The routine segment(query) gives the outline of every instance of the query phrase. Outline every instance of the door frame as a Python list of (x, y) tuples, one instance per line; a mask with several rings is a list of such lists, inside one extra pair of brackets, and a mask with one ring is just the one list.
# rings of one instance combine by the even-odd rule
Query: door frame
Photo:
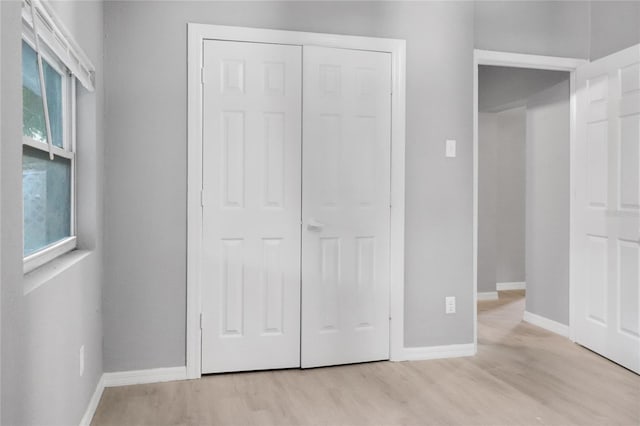
[(565, 71), (570, 73), (570, 163), (567, 165), (570, 169), (570, 211), (569, 220), (570, 224), (569, 237), (570, 244), (569, 263), (569, 338), (575, 342), (573, 329), (574, 319), (574, 294), (578, 285), (575, 281), (573, 272), (575, 267), (574, 245), (575, 225), (574, 215), (577, 211), (575, 204), (575, 190), (576, 180), (574, 164), (578, 161), (575, 156), (575, 143), (577, 123), (576, 110), (576, 71), (578, 67), (589, 62), (588, 60), (576, 58), (547, 56), (474, 49), (473, 74), (473, 180), (473, 288), (474, 347), (477, 354), (477, 334), (478, 324), (477, 307), (478, 237), (478, 180), (479, 174), (478, 148), (478, 65), (486, 65), (558, 71)]
[(391, 53), (392, 74), (391, 127), (391, 204), (390, 239), (390, 360), (400, 360), (404, 347), (404, 228), (405, 206), (405, 132), (406, 44), (404, 40), (303, 32), (188, 23), (188, 83), (187, 188), (187, 295), (186, 318), (186, 359), (187, 379), (201, 378), (201, 289), (200, 262), (202, 250), (202, 145), (202, 78), (203, 48), (205, 40), (217, 40), (296, 45), (303, 47), (307, 45)]

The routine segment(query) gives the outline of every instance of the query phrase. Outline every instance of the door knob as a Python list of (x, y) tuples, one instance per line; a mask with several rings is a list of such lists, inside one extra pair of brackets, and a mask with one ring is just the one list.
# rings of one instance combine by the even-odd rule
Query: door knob
[(307, 223), (307, 228), (309, 231), (320, 232), (322, 231), (325, 225), (325, 224), (322, 223), (313, 218), (310, 218)]

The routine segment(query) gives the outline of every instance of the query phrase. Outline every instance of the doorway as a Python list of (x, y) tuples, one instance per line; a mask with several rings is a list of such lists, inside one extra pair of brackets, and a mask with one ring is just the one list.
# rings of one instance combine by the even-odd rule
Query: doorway
[(519, 302), (526, 296), (526, 308), (517, 318), (537, 323), (542, 319), (563, 335), (568, 336), (569, 309), (569, 162), (569, 128), (570, 114), (569, 72), (479, 65), (478, 106), (479, 169), (478, 232), (478, 299), (482, 309), (489, 301), (501, 298), (510, 298)]
[[(573, 107), (570, 101), (574, 94), (575, 69), (586, 61), (576, 59), (547, 57), (476, 50), (474, 54), (474, 292), (474, 332), (477, 345), (478, 327), (478, 300), (483, 299), (498, 299), (500, 291), (516, 291), (522, 294), (510, 294), (512, 298), (524, 297), (527, 285), (527, 243), (527, 189), (530, 171), (527, 162), (536, 159), (527, 151), (533, 144), (527, 144), (527, 104), (529, 97), (564, 78), (563, 74), (569, 73), (566, 98), (568, 109), (564, 124), (569, 130), (565, 143), (568, 151), (573, 144)], [(498, 89), (484, 94), (480, 104), (480, 79), (481, 69), (484, 74), (484, 80)], [(496, 167), (505, 176), (499, 191)], [(570, 162), (565, 156), (565, 164), (557, 166), (568, 173)], [(568, 208), (563, 222), (569, 227)], [(565, 205), (569, 205), (569, 197), (565, 193)], [(479, 146), (483, 139), (488, 139), (485, 143), (485, 147)], [(480, 134), (481, 118), (484, 137)], [(502, 285), (498, 291), (498, 281)], [(497, 248), (500, 239), (500, 252)]]
[[(640, 104), (639, 92), (640, 82), (640, 44), (592, 62), (573, 59), (483, 51), (475, 51), (474, 69), (474, 294), (477, 302), (478, 268), (478, 200), (479, 154), (478, 71), (479, 65), (489, 65), (552, 70), (569, 72), (569, 162), (565, 161), (565, 174), (570, 176), (569, 193), (563, 201), (570, 205), (569, 240), (569, 285), (568, 324), (562, 324), (540, 315), (525, 314), (524, 319), (549, 330), (566, 335), (572, 340), (636, 372), (640, 371), (640, 316), (639, 312), (640, 218), (638, 211), (640, 188), (638, 173), (640, 158), (638, 153)], [(550, 161), (554, 158), (543, 152), (538, 160)], [(548, 242), (542, 245), (546, 251), (555, 250), (555, 246)], [(542, 112), (537, 119), (546, 124), (549, 117)], [(526, 270), (528, 288), (531, 280), (530, 271)], [(477, 306), (474, 332), (477, 340)]]
[[(188, 319), (187, 368), (189, 377), (199, 377), (201, 373), (330, 365), (393, 358), (401, 346), (403, 308), (404, 121), (404, 41), (189, 24), (189, 164)], [(278, 98), (284, 103), (277, 108), (269, 103)]]

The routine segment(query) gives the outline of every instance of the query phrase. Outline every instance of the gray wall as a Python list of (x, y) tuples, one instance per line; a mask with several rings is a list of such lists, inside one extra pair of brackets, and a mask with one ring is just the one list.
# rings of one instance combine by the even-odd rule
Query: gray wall
[[(106, 243), (104, 300), (105, 368), (109, 371), (185, 365), (186, 247), (186, 22), (194, 22), (399, 38), (407, 39), (406, 289), (406, 346), (426, 346), (473, 342), (472, 269), (472, 55), (475, 34), (477, 47), (543, 54), (588, 57), (588, 8), (582, 3), (528, 6), (502, 5), (513, 14), (508, 16), (490, 4), (418, 2), (239, 2), (109, 2), (105, 5), (107, 98), (106, 123)], [(444, 139), (458, 139), (458, 157), (453, 161), (444, 159)], [(445, 316), (443, 300), (446, 295), (457, 296), (458, 314)], [(527, 24), (525, 32), (511, 22)]]
[(589, 3), (585, 1), (477, 1), (475, 5), (475, 47), (481, 49), (534, 54), (583, 58), (589, 58)]
[(569, 179), (569, 84), (567, 80), (529, 99), (527, 106), (526, 173), (527, 194), (526, 199), (526, 260), (527, 282), (526, 310), (537, 315), (565, 324), (569, 322), (569, 202), (570, 198)]
[(635, 1), (478, 1), (475, 5), (475, 47), (481, 49), (571, 57), (597, 59), (625, 48), (640, 43), (640, 2)]
[(478, 118), (478, 243), (477, 292), (484, 293), (496, 291), (496, 253), (497, 245), (496, 240), (497, 208), (497, 155), (498, 133), (497, 114), (480, 112)]
[(497, 165), (496, 230), (496, 282), (518, 282), (525, 281), (525, 151), (526, 125), (525, 107), (520, 107), (498, 113)]
[[(2, 1), (0, 5), (2, 9), (1, 60), (2, 121), (1, 170), (2, 211), (1, 220), (2, 351), (1, 355), (2, 371), (2, 424), (13, 425), (41, 424), (54, 425), (78, 424), (102, 372), (102, 323), (101, 319), (102, 233), (102, 133), (103, 99), (102, 68), (103, 23), (102, 2), (57, 2), (52, 5), (65, 24), (81, 44), (97, 68), (97, 93), (92, 95), (80, 89), (78, 96), (78, 184), (80, 243), (80, 251), (25, 277), (22, 272), (22, 201), (21, 139), (22, 135), (21, 52), (21, 31), (20, 2)], [(24, 284), (43, 273), (54, 274), (54, 269), (62, 264), (67, 265), (58, 271), (56, 276), (28, 294), (24, 295)], [(79, 376), (79, 347), (84, 344), (86, 353), (84, 376)], [(80, 260), (78, 254), (86, 256)]]
[(600, 1), (591, 3), (590, 40), (590, 57), (592, 60), (605, 56), (636, 44), (640, 43), (640, 1)]
[(478, 292), (489, 292), (496, 291), (496, 282), (516, 282), (525, 281), (525, 160), (526, 114), (524, 106), (495, 113), (479, 113), (478, 119), (479, 153), (478, 244)]

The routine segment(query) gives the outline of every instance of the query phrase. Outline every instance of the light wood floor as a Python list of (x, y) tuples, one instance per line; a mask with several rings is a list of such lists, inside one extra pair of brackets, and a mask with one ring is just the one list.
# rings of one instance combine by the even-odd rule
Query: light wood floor
[(92, 425), (395, 425), (403, 424), (466, 425), (640, 425), (640, 377), (561, 337), (521, 321), (524, 306), (523, 291), (501, 292), (499, 301), (479, 302), (479, 349), (476, 357), (441, 360), (394, 363), (384, 362), (316, 369), (217, 375), (198, 380), (105, 389)]

